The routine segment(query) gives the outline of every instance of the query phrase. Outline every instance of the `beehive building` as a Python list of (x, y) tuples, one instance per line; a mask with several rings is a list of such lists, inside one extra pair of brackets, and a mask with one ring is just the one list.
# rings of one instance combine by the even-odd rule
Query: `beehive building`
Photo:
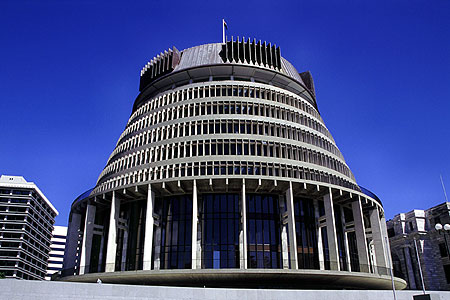
[[(359, 186), (320, 115), (317, 105), (313, 80), (309, 72), (299, 73), (281, 54), (280, 48), (270, 44), (241, 39), (221, 43), (201, 45), (180, 51), (174, 47), (156, 56), (141, 70), (139, 94), (134, 103), (130, 118), (94, 188), (75, 200), (71, 209), (63, 275), (64, 280), (132, 283), (203, 286), (362, 288), (389, 288), (391, 284), (388, 269), (390, 258), (387, 250), (385, 221), (382, 204), (375, 195)], [(404, 287), (404, 281), (396, 279), (397, 287)]]

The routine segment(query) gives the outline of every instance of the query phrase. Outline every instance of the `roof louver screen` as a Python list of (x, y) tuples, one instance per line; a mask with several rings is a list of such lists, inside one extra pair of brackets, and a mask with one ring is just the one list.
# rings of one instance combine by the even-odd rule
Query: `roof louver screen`
[(146, 65), (141, 71), (140, 84), (139, 90), (141, 91), (151, 82), (155, 79), (173, 71), (175, 67), (179, 64), (181, 55), (180, 51), (174, 47), (171, 49), (169, 49), (163, 53), (161, 53), (155, 57), (149, 62)]
[(244, 38), (234, 41), (232, 36), (231, 41), (228, 41), (222, 45), (222, 50), (220, 54), (224, 62), (256, 64), (277, 70), (277, 71), (281, 70), (281, 59), (280, 48), (265, 42), (261, 44), (261, 41), (256, 42), (256, 40), (250, 41), (249, 38), (246, 42)]

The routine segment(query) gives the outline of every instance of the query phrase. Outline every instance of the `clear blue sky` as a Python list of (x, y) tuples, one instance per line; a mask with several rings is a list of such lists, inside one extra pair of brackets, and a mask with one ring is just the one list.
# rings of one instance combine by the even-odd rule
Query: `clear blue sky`
[(80, 194), (94, 185), (127, 122), (138, 89), (140, 68), (156, 54), (172, 46), (182, 49), (201, 44), (221, 41), (221, 19), (225, 18), (229, 26), (228, 35), (251, 37), (274, 43), (281, 47), (281, 52), (300, 72), (310, 70), (314, 76), (320, 112), (359, 183), (376, 193), (383, 201), (387, 217), (416, 208), (427, 208), (445, 201), (439, 177), (441, 173), (450, 194), (450, 124), (450, 0), (416, 1), (283, 1), (152, 1), (138, 2), (45, 0), (41, 1), (0, 0), (0, 174), (21, 175), (36, 183), (60, 212), (55, 224), (66, 225), (71, 202)]

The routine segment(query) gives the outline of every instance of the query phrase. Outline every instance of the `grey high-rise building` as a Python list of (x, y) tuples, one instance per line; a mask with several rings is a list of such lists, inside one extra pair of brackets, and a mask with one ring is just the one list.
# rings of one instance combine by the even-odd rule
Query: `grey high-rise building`
[(34, 280), (43, 280), (46, 274), (47, 265), (50, 249), (50, 241), (52, 236), (53, 224), (58, 213), (55, 208), (40, 190), (33, 182), (28, 182), (21, 176), (10, 176), (2, 175), (0, 178), (0, 272), (7, 278), (14, 278)]
[[(71, 209), (63, 275), (63, 280), (157, 284), (205, 286), (244, 286), (347, 288), (389, 288), (391, 284), (388, 270), (390, 258), (387, 250), (384, 211), (381, 201), (372, 193), (359, 186), (319, 113), (313, 80), (309, 71), (300, 73), (281, 54), (280, 48), (272, 44), (240, 39), (223, 43), (207, 44), (179, 51), (174, 47), (154, 57), (140, 72), (140, 93), (134, 103), (129, 120), (93, 190), (76, 199)], [(395, 279), (399, 288), (406, 286), (403, 280)]]

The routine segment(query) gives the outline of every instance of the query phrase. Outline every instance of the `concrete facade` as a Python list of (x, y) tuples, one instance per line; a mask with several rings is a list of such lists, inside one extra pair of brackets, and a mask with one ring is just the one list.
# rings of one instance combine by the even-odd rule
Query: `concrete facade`
[(0, 272), (7, 278), (13, 278), (35, 280), (43, 280), (46, 275), (47, 265), (49, 256), (53, 227), (58, 212), (55, 208), (40, 190), (33, 182), (28, 182), (21, 176), (12, 176), (2, 175), (0, 178)]
[(52, 274), (56, 273), (62, 269), (63, 265), (63, 261), (66, 244), (67, 232), (67, 226), (54, 226), (52, 234), (50, 249), (48, 262), (47, 269), (47, 273), (45, 279), (50, 281)]
[[(441, 204), (425, 210), (420, 210), (416, 209), (409, 212), (396, 215), (392, 220), (387, 221), (387, 227), (391, 248), (391, 253), (396, 273), (400, 277), (407, 281), (409, 289), (422, 289), (422, 284), (419, 273), (419, 268), (417, 260), (417, 255), (420, 259), (424, 280), (426, 290), (450, 290), (450, 254), (448, 250), (450, 239), (447, 233), (436, 231), (435, 226), (438, 222), (443, 225), (450, 224), (450, 202), (445, 202)], [(418, 254), (415, 249), (414, 240), (416, 238)]]
[[(389, 254), (386, 250), (383, 207), (377, 196), (358, 185), (351, 171), (319, 114), (312, 77), (309, 72), (299, 73), (280, 53), (280, 48), (264, 42), (234, 40), (224, 43), (202, 45), (180, 51), (174, 47), (152, 59), (141, 71), (139, 95), (135, 101), (131, 116), (93, 190), (73, 202), (69, 232), (78, 232), (69, 243), (78, 245), (77, 250), (71, 249), (64, 261), (63, 279), (79, 276), (77, 280), (92, 280), (90, 274), (119, 272), (125, 281), (140, 273), (144, 281), (148, 270), (160, 275), (159, 270), (222, 270), (235, 269), (249, 274), (256, 269), (271, 269), (281, 273), (285, 270), (300, 270), (290, 276), (314, 275), (314, 271), (353, 272), (360, 276), (380, 279), (380, 289), (389, 267)], [(197, 281), (186, 277), (186, 284), (202, 286), (202, 280)], [(102, 228), (96, 234), (93, 228)], [(299, 288), (303, 281), (297, 280)]]
[[(346, 290), (278, 290), (248, 289), (191, 288), (169, 287), (135, 286), (114, 284), (98, 284), (55, 282), (44, 282), (22, 281), (0, 280), (0, 299), (17, 300), (45, 300), (55, 298), (62, 300), (82, 300), (86, 299), (119, 300), (143, 300), (153, 299), (170, 300), (174, 299), (197, 300), (266, 300), (289, 299), (315, 300), (320, 299), (347, 300), (370, 300), (393, 299), (393, 291), (356, 290), (352, 291)], [(412, 300), (414, 295), (420, 295), (421, 291), (396, 291), (397, 300)], [(450, 292), (431, 292), (431, 300), (450, 300)]]

